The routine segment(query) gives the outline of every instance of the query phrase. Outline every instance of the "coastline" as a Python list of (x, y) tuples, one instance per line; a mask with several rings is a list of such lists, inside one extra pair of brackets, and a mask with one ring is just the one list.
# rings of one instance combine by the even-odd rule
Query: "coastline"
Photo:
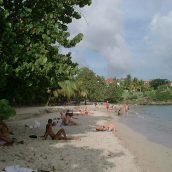
[(130, 152), (134, 155), (136, 163), (145, 171), (149, 172), (163, 172), (163, 171), (167, 172), (171, 172), (172, 168), (172, 149), (171, 149), (160, 144), (155, 143), (150, 141), (147, 139), (141, 134), (128, 127), (127, 125), (123, 124), (116, 120), (117, 127), (119, 128), (118, 133), (117, 131), (117, 136), (120, 140), (122, 145), (125, 147), (130, 150)]
[[(172, 170), (172, 148), (170, 148), (166, 146), (152, 141), (148, 139), (141, 133), (131, 128), (126, 124), (120, 122), (120, 117), (117, 116), (117, 109), (119, 108), (117, 104), (115, 111), (111, 112), (107, 112), (103, 110), (113, 121), (115, 121), (116, 127), (117, 125), (117, 130), (116, 135), (120, 141), (122, 145), (130, 151), (134, 157), (136, 163), (140, 168), (141, 171), (148, 172), (171, 172)], [(168, 104), (163, 104), (165, 105), (167, 105)], [(158, 105), (157, 104), (153, 104), (156, 105)], [(160, 105), (162, 105), (162, 104), (158, 104)]]

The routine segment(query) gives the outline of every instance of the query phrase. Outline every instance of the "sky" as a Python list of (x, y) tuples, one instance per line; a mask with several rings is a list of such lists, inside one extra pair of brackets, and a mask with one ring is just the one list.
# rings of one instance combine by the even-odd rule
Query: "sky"
[(76, 9), (82, 14), (82, 18), (79, 20), (74, 20), (69, 27), (71, 37), (79, 33), (84, 33), (84, 38), (75, 48), (69, 49), (72, 53), (73, 59), (76, 62), (82, 67), (84, 66), (88, 67), (98, 75), (106, 77), (111, 77), (122, 78), (129, 74), (133, 77), (137, 77), (138, 79), (149, 80), (159, 78), (172, 80), (172, 0), (97, 0), (92, 0), (92, 5), (84, 7), (83, 9)]

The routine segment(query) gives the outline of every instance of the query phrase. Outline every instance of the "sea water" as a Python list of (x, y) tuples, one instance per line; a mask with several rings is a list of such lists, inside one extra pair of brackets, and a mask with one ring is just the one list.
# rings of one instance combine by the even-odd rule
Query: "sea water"
[(145, 105), (141, 106), (140, 105), (136, 106), (131, 106), (129, 111), (128, 114), (118, 117), (119, 121), (126, 124), (127, 125), (131, 128), (142, 134), (148, 139), (154, 142), (165, 145), (166, 146), (172, 148), (172, 105)]

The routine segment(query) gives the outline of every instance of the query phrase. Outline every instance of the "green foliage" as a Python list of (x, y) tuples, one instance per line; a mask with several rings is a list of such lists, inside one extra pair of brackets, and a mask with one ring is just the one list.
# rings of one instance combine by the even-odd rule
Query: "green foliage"
[(141, 92), (136, 91), (134, 92), (129, 92), (125, 91), (123, 95), (124, 100), (131, 100), (138, 99), (143, 97), (143, 93)]
[(160, 86), (160, 88), (159, 86), (155, 93), (155, 100), (160, 101), (165, 101), (172, 100), (172, 88), (169, 88), (164, 86)]
[(16, 114), (15, 109), (10, 106), (8, 101), (4, 99), (1, 99), (0, 102), (0, 120), (8, 119), (10, 117), (15, 115)]
[(96, 76), (94, 72), (89, 69), (85, 67), (86, 68), (81, 68), (79, 73), (76, 79), (77, 79), (78, 82), (83, 83), (81, 84), (83, 89), (86, 90), (87, 90), (88, 94), (87, 96), (89, 100), (95, 101), (96, 99), (96, 101), (100, 98), (101, 98), (100, 96), (102, 92), (99, 91), (102, 91), (102, 85), (104, 85), (105, 84), (103, 80), (99, 77)]
[(155, 79), (150, 82), (150, 86), (156, 90), (159, 86), (163, 85), (167, 85), (170, 81), (166, 79)]
[(117, 86), (116, 80), (112, 81), (114, 82), (110, 84), (106, 84), (104, 77), (96, 76), (94, 72), (87, 68), (81, 68), (79, 73), (76, 79), (80, 82), (81, 82), (81, 84), (85, 91), (86, 89), (87, 91), (87, 98), (91, 101), (102, 101), (109, 100), (109, 102), (114, 103), (119, 102), (121, 99), (122, 101), (122, 93), (123, 89), (121, 87)]
[(86, 98), (87, 96), (87, 90), (85, 90), (82, 86), (81, 82), (76, 81), (75, 79), (70, 79), (72, 80), (66, 80), (58, 83), (59, 86), (57, 87), (53, 87), (48, 89), (47, 93), (49, 94), (49, 98), (47, 104), (47, 106), (52, 99), (54, 103), (58, 103), (64, 101), (62, 102), (67, 102), (71, 100), (72, 99), (76, 99), (78, 101), (82, 98)]
[(127, 75), (127, 76), (124, 82), (125, 89), (130, 91), (132, 88), (132, 79), (131, 75)]
[(127, 76), (124, 81), (123, 86), (124, 89), (130, 91), (128, 92), (133, 91), (137, 91), (135, 92), (140, 91), (140, 93), (143, 89), (144, 91), (144, 82), (143, 81), (136, 78), (137, 77), (133, 78), (130, 76), (132, 75), (127, 75)]
[(75, 96), (75, 93), (77, 89), (76, 82), (72, 80), (65, 80), (67, 81), (60, 82), (59, 85), (60, 85), (62, 89), (59, 91), (61, 94), (62, 95), (65, 97), (67, 97), (67, 99), (71, 99), (71, 97)]
[(68, 24), (72, 22), (72, 20), (81, 18), (81, 16), (77, 9), (91, 4), (91, 0), (75, 0), (67, 1), (69, 0), (62, 1), (58, 0), (42, 1), (35, 1), (31, 0), (23, 1), (16, 1), (4, 0), (0, 2), (0, 58), (0, 75), (1, 79), (0, 84), (0, 98), (5, 98), (14, 104), (33, 104), (43, 102), (47, 99), (46, 88), (55, 86), (60, 81), (68, 80), (72, 76), (77, 73), (77, 64), (72, 62), (70, 53), (65, 54), (61, 54), (60, 49), (73, 47), (82, 40), (83, 34), (80, 33), (72, 38), (68, 30)]
[(122, 88), (117, 86), (116, 82), (112, 82), (114, 83), (111, 83), (107, 85), (105, 91), (106, 89), (105, 94), (105, 100), (107, 100), (112, 103), (117, 103), (123, 100), (122, 93), (123, 93), (123, 89)]

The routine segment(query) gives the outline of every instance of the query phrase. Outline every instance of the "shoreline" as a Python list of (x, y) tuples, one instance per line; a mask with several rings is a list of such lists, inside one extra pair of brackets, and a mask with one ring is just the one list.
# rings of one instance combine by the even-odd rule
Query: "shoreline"
[(117, 110), (116, 112), (112, 111), (114, 112), (106, 112), (107, 115), (114, 121), (117, 126), (117, 130), (116, 135), (120, 141), (122, 145), (130, 151), (134, 157), (136, 163), (141, 169), (141, 171), (148, 172), (163, 172), (163, 171), (167, 172), (171, 172), (172, 170), (172, 148), (166, 146), (156, 142), (154, 142), (146, 138), (142, 133), (138, 132), (127, 125), (119, 121), (120, 116), (119, 118), (117, 115)]
[(138, 165), (146, 171), (155, 172), (163, 172), (163, 171), (167, 172), (171, 172), (172, 168), (172, 149), (169, 148), (163, 145), (156, 143), (153, 142), (149, 140), (140, 133), (130, 128), (126, 125), (116, 120), (117, 127), (119, 127), (119, 131), (117, 132), (117, 136), (120, 140), (122, 145), (128, 149), (135, 157), (135, 160)]

